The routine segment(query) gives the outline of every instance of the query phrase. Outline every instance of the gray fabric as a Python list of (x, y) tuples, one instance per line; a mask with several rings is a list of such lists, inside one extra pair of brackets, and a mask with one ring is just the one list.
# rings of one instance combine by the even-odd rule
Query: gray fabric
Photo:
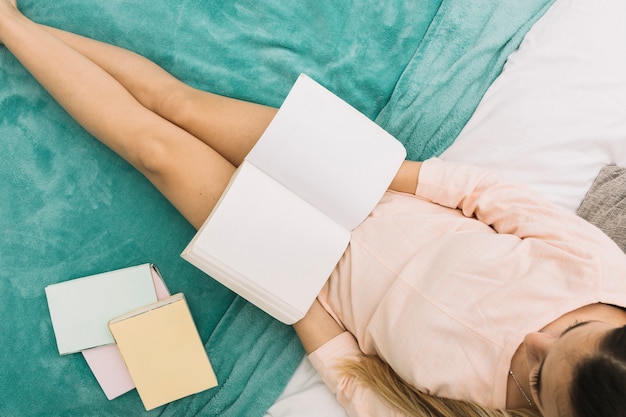
[(626, 168), (613, 165), (607, 165), (601, 170), (581, 204), (577, 212), (577, 214), (602, 230), (618, 244), (620, 248), (626, 252)]

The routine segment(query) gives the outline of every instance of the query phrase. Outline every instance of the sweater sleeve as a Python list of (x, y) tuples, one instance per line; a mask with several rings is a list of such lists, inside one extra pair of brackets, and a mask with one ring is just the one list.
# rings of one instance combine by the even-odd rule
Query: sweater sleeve
[(354, 337), (348, 332), (344, 332), (328, 342), (309, 355), (309, 359), (327, 385), (336, 396), (339, 402), (346, 410), (350, 417), (377, 417), (381, 416), (396, 417), (406, 417), (406, 415), (397, 411), (382, 400), (369, 388), (357, 381), (354, 377), (347, 375), (339, 369), (345, 361), (357, 360), (363, 356)]
[(598, 235), (592, 227), (577, 216), (543, 199), (527, 187), (506, 182), (501, 180), (489, 171), (478, 167), (447, 162), (434, 158), (424, 162), (420, 172), (419, 182), (415, 194), (421, 198), (446, 207), (460, 209), (465, 216), (473, 217), (494, 229), (497, 233), (514, 235), (522, 239), (529, 238), (537, 238), (551, 243), (586, 242)]

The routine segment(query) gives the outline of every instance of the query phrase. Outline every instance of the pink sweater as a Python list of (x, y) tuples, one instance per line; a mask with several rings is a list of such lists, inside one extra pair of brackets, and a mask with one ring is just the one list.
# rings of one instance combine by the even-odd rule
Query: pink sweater
[(502, 182), (483, 169), (430, 159), (423, 164), (416, 195), (388, 192), (370, 215), (353, 233), (350, 245), (319, 297), (322, 304), (347, 331), (309, 355), (312, 363), (352, 416), (395, 415), (369, 391), (335, 370), (336, 363), (364, 354), (377, 354), (392, 366), (401, 377), (419, 389), (434, 395), (476, 401), (484, 406), (505, 407), (507, 376), (511, 358), (526, 334), (541, 328), (565, 313), (582, 306), (598, 302), (626, 306), (626, 256), (603, 232), (578, 217), (542, 200), (526, 188)]

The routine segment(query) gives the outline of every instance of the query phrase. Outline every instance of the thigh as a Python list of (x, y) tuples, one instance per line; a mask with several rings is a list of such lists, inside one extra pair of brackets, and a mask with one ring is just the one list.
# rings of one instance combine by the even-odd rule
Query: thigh
[(163, 101), (163, 106), (168, 108), (158, 108), (157, 112), (187, 131), (214, 149), (232, 164), (238, 166), (263, 133), (277, 112), (276, 108), (223, 96), (199, 90), (178, 82), (177, 86), (170, 90), (169, 99)]
[(184, 129), (216, 150), (233, 164), (238, 165), (258, 139), (277, 111), (274, 108), (221, 96), (199, 90), (188, 86), (148, 59), (125, 49), (51, 27), (41, 27), (88, 58), (104, 70), (127, 90), (143, 106)]

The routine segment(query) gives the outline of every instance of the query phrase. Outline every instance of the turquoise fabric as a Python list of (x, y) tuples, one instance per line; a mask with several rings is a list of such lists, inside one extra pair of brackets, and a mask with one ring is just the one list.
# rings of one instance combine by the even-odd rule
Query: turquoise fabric
[[(0, 254), (0, 361), (0, 416), (260, 416), (276, 400), (304, 354), (292, 330), (264, 314), (183, 261), (179, 255), (195, 231), (144, 178), (79, 127), (32, 78), (6, 50), (0, 46), (0, 230), (3, 238)], [(44, 1), (25, 0), (18, 3), (27, 16), (37, 21), (123, 46), (147, 56), (184, 81), (202, 89), (276, 106), (281, 103), (300, 71), (310, 75), (399, 137), (413, 159), (436, 155), (452, 143), (508, 56), (529, 28), (552, 2), (548, 0), (478, 0), (471, 2), (432, 0), (291, 1), (279, 0), (66, 0)], [(146, 413), (135, 391), (112, 401), (106, 400), (81, 355), (58, 356), (44, 293), (47, 284), (145, 262), (155, 262), (172, 292), (184, 291), (220, 382), (219, 387)]]

